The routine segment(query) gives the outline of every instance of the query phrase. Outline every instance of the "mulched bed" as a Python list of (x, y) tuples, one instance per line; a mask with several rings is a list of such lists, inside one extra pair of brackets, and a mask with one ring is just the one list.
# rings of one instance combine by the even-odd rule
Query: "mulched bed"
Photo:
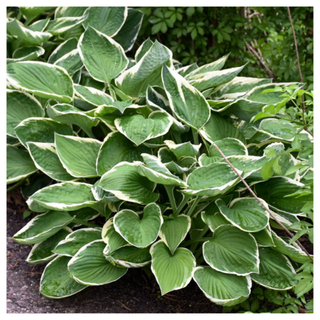
[(32, 246), (16, 244), (11, 237), (26, 224), (32, 217), (23, 219), (23, 213), (27, 208), (24, 200), (19, 191), (15, 191), (7, 196), (7, 313), (222, 313), (222, 307), (214, 304), (208, 300), (193, 281), (184, 289), (171, 292), (161, 298), (159, 288), (154, 278), (149, 279), (141, 269), (130, 269), (124, 277), (113, 283), (104, 286), (90, 287), (73, 296), (60, 300), (48, 299), (39, 293), (40, 278), (45, 265), (29, 265), (25, 261)]

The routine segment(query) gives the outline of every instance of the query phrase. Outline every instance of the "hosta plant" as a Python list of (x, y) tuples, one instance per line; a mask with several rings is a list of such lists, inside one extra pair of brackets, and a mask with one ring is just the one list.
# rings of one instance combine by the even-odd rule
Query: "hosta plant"
[[(171, 291), (184, 288), (193, 280), (209, 299), (218, 305), (231, 306), (244, 302), (250, 295), (252, 282), (272, 290), (290, 290), (298, 284), (296, 270), (312, 258), (303, 249), (279, 234), (278, 229), (298, 231), (312, 218), (312, 136), (298, 125), (283, 118), (289, 98), (276, 88), (299, 90), (302, 84), (273, 83), (268, 79), (249, 78), (238, 76), (245, 65), (228, 69), (223, 67), (228, 56), (200, 67), (196, 65), (182, 66), (173, 59), (170, 49), (156, 41), (146, 40), (134, 54), (131, 50), (143, 16), (136, 9), (108, 7), (70, 8), (27, 8), (20, 8), (17, 17), (8, 17), (7, 112), (7, 183), (12, 187), (20, 186), (34, 217), (13, 238), (18, 243), (32, 246), (27, 262), (31, 264), (46, 263), (40, 282), (40, 293), (51, 298), (65, 298), (91, 286), (104, 285), (118, 280), (133, 268), (148, 268), (154, 276), (163, 295)], [(255, 120), (256, 115), (267, 112), (267, 116)]]

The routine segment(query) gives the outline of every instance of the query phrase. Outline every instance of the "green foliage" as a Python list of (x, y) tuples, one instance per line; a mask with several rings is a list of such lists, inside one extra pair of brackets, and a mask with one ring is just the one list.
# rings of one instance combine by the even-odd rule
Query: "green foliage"
[[(142, 7), (145, 16), (138, 40), (139, 44), (147, 38), (156, 39), (171, 48), (174, 57), (184, 65), (195, 63), (199, 65), (205, 64), (217, 59), (221, 56), (231, 52), (230, 58), (226, 66), (229, 67), (246, 62), (250, 63), (242, 74), (246, 76), (261, 77), (271, 77), (277, 81), (300, 81), (292, 31), (286, 7), (168, 7), (154, 8)], [(295, 33), (298, 40), (299, 56), (304, 81), (309, 85), (310, 90), (313, 86), (313, 7), (298, 7), (290, 9), (294, 25)]]
[[(309, 256), (293, 242), (302, 235), (312, 236), (313, 214), (313, 123), (311, 99), (301, 100), (302, 95), (312, 98), (312, 93), (301, 90), (302, 84), (271, 83), (269, 79), (238, 76), (244, 67), (226, 68), (227, 55), (199, 67), (194, 64), (183, 67), (172, 58), (172, 50), (157, 41), (145, 40), (133, 54), (130, 50), (138, 34), (142, 16), (137, 9), (119, 8), (111, 15), (112, 8), (42, 8), (9, 9), (8, 30), (7, 183), (10, 189), (21, 186), (30, 210), (35, 217), (12, 238), (18, 243), (33, 245), (27, 263), (47, 263), (40, 282), (40, 292), (51, 299), (68, 297), (90, 286), (103, 285), (116, 281), (133, 268), (143, 268), (155, 277), (162, 295), (186, 287), (193, 279), (211, 302), (227, 307), (240, 306), (252, 312), (260, 311), (260, 297), (278, 305), (286, 312), (298, 312), (297, 307), (309, 303), (304, 297), (313, 287), (313, 271)], [(153, 33), (158, 29), (164, 32), (176, 22), (182, 22), (184, 12), (177, 7), (163, 13), (161, 8), (155, 14)], [(204, 32), (204, 24), (195, 23), (185, 30), (195, 39)], [(293, 241), (279, 235), (283, 226), (297, 233)], [(185, 13), (188, 17), (204, 13), (202, 8), (189, 8)], [(230, 30), (225, 25), (220, 37), (228, 37)], [(292, 297), (287, 291), (293, 289), (297, 297)], [(89, 26), (90, 19), (94, 19), (95, 27)], [(254, 198), (244, 181), (253, 189)], [(128, 25), (135, 33), (127, 33)]]

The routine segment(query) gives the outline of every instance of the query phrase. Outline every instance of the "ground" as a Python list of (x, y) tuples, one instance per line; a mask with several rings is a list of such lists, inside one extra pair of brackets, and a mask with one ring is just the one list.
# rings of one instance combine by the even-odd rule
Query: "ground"
[(11, 237), (28, 222), (30, 218), (23, 219), (23, 213), (27, 208), (24, 200), (19, 192), (15, 191), (7, 196), (7, 313), (222, 313), (222, 307), (216, 305), (208, 300), (193, 281), (184, 289), (171, 292), (163, 297), (159, 296), (159, 288), (154, 278), (149, 279), (141, 269), (130, 269), (124, 277), (113, 283), (103, 286), (89, 287), (77, 294), (68, 298), (55, 300), (46, 298), (39, 293), (39, 283), (45, 264), (31, 265), (25, 262), (32, 246), (16, 244)]

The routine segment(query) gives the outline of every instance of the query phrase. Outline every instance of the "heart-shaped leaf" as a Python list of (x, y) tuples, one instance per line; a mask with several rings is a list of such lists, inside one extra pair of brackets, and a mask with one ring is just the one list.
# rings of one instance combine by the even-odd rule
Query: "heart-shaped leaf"
[(95, 228), (81, 228), (83, 229), (78, 229), (70, 233), (62, 240), (57, 243), (52, 252), (62, 255), (71, 257), (75, 255), (83, 246), (92, 241), (101, 239), (101, 229)]
[(96, 169), (96, 162), (101, 144), (99, 140), (88, 138), (83, 138), (72, 136), (67, 136), (56, 134), (55, 137), (55, 145), (58, 156), (61, 162), (70, 175), (74, 177), (94, 177), (98, 176)]
[(77, 49), (77, 44), (78, 42), (76, 38), (72, 38), (63, 42), (58, 46), (55, 49), (50, 55), (48, 59), (48, 63), (54, 64), (54, 63), (67, 54), (72, 51), (76, 49)]
[(137, 145), (139, 145), (148, 140), (165, 135), (169, 130), (173, 122), (167, 115), (166, 113), (159, 111), (155, 111), (150, 114), (148, 118), (146, 118), (142, 115), (139, 114), (117, 118), (114, 123), (117, 129), (130, 140)]
[(95, 106), (106, 105), (110, 105), (113, 101), (112, 97), (102, 91), (95, 88), (81, 85), (74, 84), (75, 94), (85, 101)]
[(171, 254), (173, 254), (179, 245), (185, 238), (189, 231), (191, 226), (191, 220), (189, 216), (183, 215), (179, 215), (175, 217), (171, 215), (171, 216), (165, 218), (163, 223), (161, 227), (161, 230), (159, 235), (160, 237), (170, 250)]
[(295, 277), (296, 273), (288, 258), (276, 251), (271, 248), (266, 247), (264, 248), (259, 248), (260, 265), (260, 269), (259, 273), (255, 273), (250, 275), (252, 280), (264, 287), (269, 288), (273, 290), (287, 290), (292, 288), (297, 282)]
[(215, 196), (224, 192), (232, 187), (237, 183), (239, 179), (235, 172), (230, 168), (228, 164), (224, 163), (214, 163), (207, 166), (198, 168), (191, 172), (188, 177), (186, 182), (188, 186), (188, 189), (184, 189), (182, 192), (193, 195), (199, 195)]
[[(234, 199), (228, 207), (223, 200), (219, 199), (215, 202), (223, 216), (235, 226), (241, 230), (247, 232), (257, 232), (262, 230), (268, 225), (269, 221), (269, 213), (258, 203), (256, 199), (243, 197), (243, 198)], [(267, 205), (264, 201), (260, 199), (260, 201)]]
[(89, 26), (80, 38), (79, 41), (78, 46), (81, 58), (86, 68), (93, 78), (99, 81), (106, 82), (110, 84), (111, 80), (118, 76), (128, 65), (128, 60), (123, 49), (116, 41), (104, 34)]
[(73, 87), (73, 82), (65, 69), (47, 63), (36, 61), (23, 61), (21, 62), (12, 62), (7, 65), (7, 77), (9, 82), (13, 87), (32, 93), (37, 96), (49, 99), (56, 99), (62, 102), (68, 103), (72, 101), (74, 92)]
[(70, 260), (70, 257), (59, 256), (47, 264), (45, 268), (41, 277), (40, 284), (40, 293), (46, 297), (51, 298), (58, 299), (68, 297), (77, 293), (86, 288), (87, 286), (79, 283), (70, 277), (68, 271), (67, 266)]
[(253, 236), (249, 233), (244, 232), (231, 225), (223, 225), (213, 230), (213, 239), (206, 241), (203, 245), (203, 255), (206, 262), (214, 269), (221, 272), (239, 275), (246, 275), (259, 272), (259, 257), (257, 244)]
[(131, 162), (136, 161), (142, 161), (143, 159), (141, 155), (143, 153), (151, 153), (150, 149), (143, 145), (139, 146), (136, 146), (129, 140), (119, 132), (113, 132), (107, 135), (100, 148), (97, 161), (97, 171), (99, 175), (102, 175), (109, 170), (114, 166), (119, 163), (123, 161)]
[(181, 76), (177, 72), (172, 70), (165, 66), (164, 66), (162, 70), (162, 81), (168, 97), (170, 106), (175, 115), (183, 122), (195, 129), (198, 130), (204, 126), (209, 119), (210, 115), (210, 110), (209, 106), (207, 102), (201, 93), (191, 85)]
[(25, 93), (17, 91), (8, 90), (7, 93), (7, 134), (13, 137), (17, 137), (16, 136), (14, 129), (22, 120), (33, 117), (44, 117), (44, 111), (41, 105), (32, 95)]
[(121, 162), (105, 173), (101, 178), (99, 182), (99, 186), (106, 191), (113, 193), (119, 199), (131, 202), (142, 204), (147, 204), (156, 201), (159, 195), (153, 192), (155, 185), (154, 183), (139, 174), (137, 165), (132, 163), (125, 162)]
[(73, 75), (83, 67), (83, 63), (80, 56), (78, 49), (75, 49), (70, 52), (66, 54), (59, 59), (54, 63), (54, 65), (59, 66), (63, 68), (67, 71), (69, 75)]
[(107, 261), (103, 254), (103, 250), (106, 244), (101, 240), (95, 240), (83, 246), (69, 262), (68, 265), (68, 269), (73, 279), (82, 284), (92, 286), (108, 284), (117, 280), (127, 273), (127, 269), (126, 268), (114, 266)]
[(42, 241), (48, 238), (56, 233), (60, 230), (65, 226), (72, 222), (73, 218), (68, 212), (64, 211), (49, 211), (43, 214), (39, 214), (26, 224), (24, 228), (20, 229), (12, 238), (17, 242), (23, 244), (34, 244)]
[(155, 241), (158, 237), (163, 220), (159, 206), (154, 203), (151, 203), (146, 206), (143, 211), (143, 216), (141, 217), (134, 211), (125, 209), (117, 213), (114, 217), (114, 227), (117, 232), (128, 242), (134, 246), (141, 248), (147, 247)]
[(160, 287), (161, 292), (162, 296), (171, 291), (181, 289), (185, 287), (189, 284), (192, 279), (192, 274), (194, 269), (196, 265), (196, 261), (191, 251), (185, 248), (177, 248), (174, 254), (172, 254), (164, 242), (160, 240), (151, 246), (150, 253), (152, 258), (151, 263), (151, 269)]
[(199, 266), (194, 271), (193, 278), (199, 287), (203, 292), (207, 298), (216, 304), (226, 306), (232, 306), (240, 303), (246, 300), (250, 294), (252, 282), (249, 276), (238, 276), (230, 274), (225, 274), (217, 271), (207, 266), (205, 267)]

